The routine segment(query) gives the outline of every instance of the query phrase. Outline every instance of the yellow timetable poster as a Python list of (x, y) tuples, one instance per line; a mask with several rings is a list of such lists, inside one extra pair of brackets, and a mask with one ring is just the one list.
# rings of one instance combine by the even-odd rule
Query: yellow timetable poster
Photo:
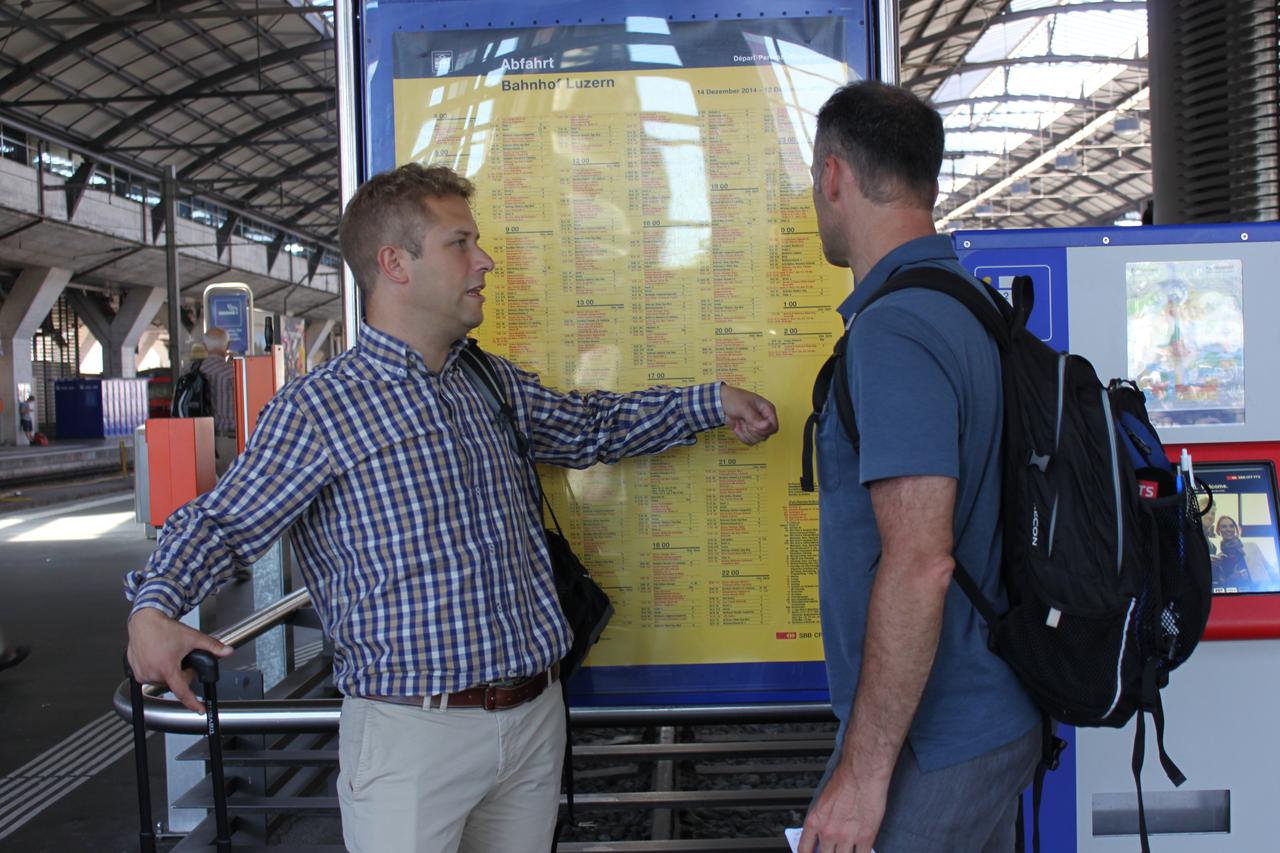
[(757, 28), (720, 28), (721, 39), (685, 39), (670, 29), (659, 43), (602, 44), (581, 36), (556, 40), (555, 29), (492, 33), (397, 33), (394, 106), (395, 162), (447, 163), (476, 182), (474, 205), (483, 247), (494, 257), (480, 342), (558, 388), (619, 390), (720, 380), (762, 393), (778, 407), (782, 430), (765, 444), (747, 449), (725, 429), (701, 434), (696, 446), (582, 471), (544, 470), (544, 479), (572, 544), (615, 603), (616, 614), (589, 663), (600, 665), (802, 661), (822, 659), (817, 592), (817, 499), (798, 489), (802, 426), (811, 409), (811, 383), (841, 329), (834, 308), (850, 291), (849, 274), (825, 264), (816, 232), (809, 169), (815, 111), (848, 74), (839, 52), (786, 41)]

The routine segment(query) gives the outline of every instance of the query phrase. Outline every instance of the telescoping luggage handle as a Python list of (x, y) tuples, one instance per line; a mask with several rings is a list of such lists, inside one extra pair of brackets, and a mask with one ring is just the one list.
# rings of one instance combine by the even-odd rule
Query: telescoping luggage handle
[[(181, 661), (182, 669), (193, 669), (203, 686), (206, 712), (207, 734), (212, 775), (216, 832), (215, 846), (218, 853), (228, 853), (232, 850), (228, 815), (216, 687), (219, 675), (218, 658), (208, 651), (194, 650)], [(156, 839), (152, 818), (142, 685), (134, 677), (126, 655), (124, 669), (130, 683), (131, 706), (138, 796), (139, 800), (140, 836), (139, 841), (141, 853), (156, 853)]]

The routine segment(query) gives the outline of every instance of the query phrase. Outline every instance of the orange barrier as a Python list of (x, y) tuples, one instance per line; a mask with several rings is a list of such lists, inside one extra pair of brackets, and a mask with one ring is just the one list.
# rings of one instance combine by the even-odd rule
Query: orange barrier
[(212, 489), (216, 480), (213, 419), (209, 417), (194, 418), (160, 418), (146, 420), (146, 432), (149, 490), (149, 513), (151, 525), (160, 529), (173, 511), (195, 497)]

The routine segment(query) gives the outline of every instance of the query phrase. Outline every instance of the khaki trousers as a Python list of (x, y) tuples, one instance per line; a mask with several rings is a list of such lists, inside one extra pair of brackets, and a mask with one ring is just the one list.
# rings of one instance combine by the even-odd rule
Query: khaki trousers
[(343, 701), (340, 724), (338, 791), (345, 844), (352, 853), (548, 853), (558, 812), (565, 739), (564, 705), (558, 682), (532, 701), (512, 709), (489, 712), (477, 708), (430, 710), (350, 697)]

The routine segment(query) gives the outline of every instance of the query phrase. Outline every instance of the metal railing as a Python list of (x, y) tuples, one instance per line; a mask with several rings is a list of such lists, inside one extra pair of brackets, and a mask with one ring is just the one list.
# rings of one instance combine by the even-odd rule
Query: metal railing
[[(833, 739), (820, 736), (785, 746), (774, 743), (740, 741), (717, 744), (678, 743), (666, 738), (663, 743), (574, 746), (574, 758), (651, 762), (656, 764), (654, 790), (575, 794), (575, 807), (592, 810), (626, 809), (654, 811), (695, 808), (803, 808), (810, 794), (806, 788), (751, 790), (672, 790), (656, 781), (671, 762), (724, 758), (769, 758), (790, 755), (816, 756), (829, 751)], [(571, 707), (570, 724), (575, 728), (643, 726), (669, 728), (698, 725), (825, 722), (834, 720), (828, 703), (782, 703), (641, 707)], [(342, 698), (284, 698), (220, 701), (217, 706), (218, 725), (223, 735), (286, 735), (337, 734)], [(211, 635), (227, 645), (237, 648), (281, 624), (292, 622), (312, 601), (304, 588)], [(204, 715), (188, 710), (175, 699), (161, 698), (164, 687), (144, 687), (143, 718), (146, 730), (202, 735), (208, 726)], [(707, 840), (704, 847), (689, 839), (655, 838), (649, 841), (591, 842), (562, 842), (558, 848), (569, 853), (576, 851), (771, 849), (768, 839), (744, 839), (735, 847), (726, 847), (727, 839)], [(330, 797), (282, 798), (274, 806), (269, 796), (231, 803), (231, 811), (247, 809), (251, 812), (337, 811), (336, 799)], [(115, 692), (113, 706), (122, 719), (133, 719), (128, 679)], [(239, 754), (230, 750), (228, 763), (270, 766), (269, 750)], [(212, 789), (205, 783), (182, 797), (185, 807), (205, 805)], [(280, 752), (279, 764), (319, 764), (313, 748), (304, 755)], [(326, 763), (336, 766), (336, 751), (331, 751)]]

